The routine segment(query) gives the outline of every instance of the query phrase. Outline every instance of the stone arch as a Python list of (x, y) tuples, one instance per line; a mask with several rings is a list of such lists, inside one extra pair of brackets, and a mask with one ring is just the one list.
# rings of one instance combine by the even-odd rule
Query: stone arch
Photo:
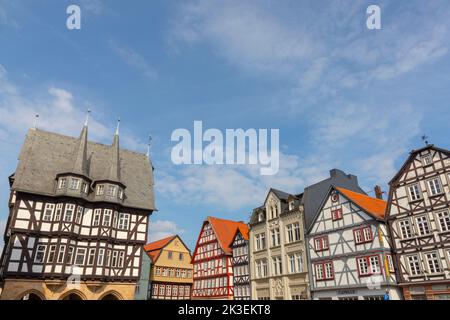
[(60, 298), (60, 300), (87, 300), (86, 296), (80, 291), (78, 290), (70, 290), (62, 295)]
[(16, 300), (46, 300), (45, 295), (41, 292), (35, 289), (31, 289), (24, 292), (17, 297)]
[(123, 298), (118, 292), (114, 291), (109, 291), (105, 293), (98, 299), (101, 300), (123, 300)]

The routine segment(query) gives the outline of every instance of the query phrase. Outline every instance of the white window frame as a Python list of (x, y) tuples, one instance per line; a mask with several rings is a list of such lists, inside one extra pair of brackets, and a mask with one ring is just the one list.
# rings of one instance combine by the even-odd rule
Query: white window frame
[(67, 178), (59, 178), (58, 187), (58, 189), (62, 189), (66, 187), (67, 185)]
[[(423, 274), (423, 268), (419, 254), (411, 254), (413, 255), (408, 255), (407, 254), (406, 259), (408, 266), (409, 271), (411, 276), (415, 276)], [(412, 262), (414, 266), (414, 268), (412, 268), (412, 267)], [(413, 262), (411, 258), (413, 258), (414, 261)], [(418, 270), (416, 269), (417, 267), (418, 269)]]
[(56, 248), (58, 247), (54, 244), (50, 244), (49, 247), (47, 258), (47, 263), (53, 263), (55, 260)]
[(104, 248), (99, 248), (99, 252), (97, 258), (97, 265), (99, 266), (103, 266), (104, 262), (105, 250)]
[(47, 203), (44, 210), (43, 221), (51, 222), (53, 218), (54, 208), (55, 210), (55, 204), (51, 203)]
[(98, 185), (97, 186), (96, 191), (96, 195), (99, 196), (104, 195), (105, 189), (105, 185), (101, 184), (100, 184)]
[[(86, 252), (86, 248), (77, 248), (75, 256), (75, 259), (74, 264), (78, 266), (83, 266), (85, 264)], [(78, 259), (81, 255), (82, 257), (82, 263), (78, 263)], [(82, 254), (80, 253), (81, 251), (83, 252)]]
[[(433, 164), (433, 158), (431, 154), (432, 153), (427, 153), (429, 154), (425, 154), (421, 156), (421, 161), (423, 166), (427, 166)], [(428, 159), (429, 159), (429, 162), (425, 160)]]
[(105, 209), (103, 215), (103, 226), (108, 227), (112, 226), (111, 225), (111, 223), (113, 212), (111, 209)]
[(96, 227), (100, 225), (100, 223), (101, 209), (94, 209), (92, 225), (94, 227)]
[[(398, 221), (398, 226), (399, 232), (403, 240), (404, 239), (410, 239), (414, 237), (414, 231), (413, 226), (410, 219), (408, 218), (404, 219), (402, 219)], [(407, 225), (405, 225), (405, 230), (408, 229), (409, 231), (409, 236), (405, 236), (403, 232), (402, 222), (407, 222)]]
[(93, 266), (95, 262), (96, 258), (96, 249), (94, 248), (90, 248), (88, 252), (88, 258), (87, 265), (89, 266)]
[(130, 214), (126, 213), (119, 213), (119, 220), (118, 229), (123, 230), (128, 230), (129, 228), (130, 218)]
[(70, 178), (69, 187), (69, 189), (74, 190), (78, 190), (80, 186), (80, 179), (76, 178)]
[(65, 253), (66, 249), (66, 245), (61, 245), (59, 249), (57, 261), (57, 263), (61, 264), (64, 263)]
[(439, 225), (439, 229), (441, 232), (445, 232), (450, 231), (450, 213), (448, 209), (447, 210), (443, 210), (436, 212), (436, 220)]
[[(426, 261), (426, 266), (429, 273), (434, 274), (438, 273), (442, 273), (443, 271), (441, 263), (441, 259), (439, 254), (438, 251), (430, 251), (432, 252), (427, 252), (423, 253), (424, 257)], [(431, 268), (430, 264), (431, 260), (434, 264)], [(436, 256), (431, 259), (430, 258), (430, 257), (432, 255)]]
[[(47, 246), (43, 244), (39, 244), (36, 249), (36, 253), (34, 261), (36, 263), (44, 263), (45, 259), (46, 247)], [(39, 260), (38, 258), (41, 253), (42, 255), (42, 256)]]
[(77, 210), (76, 215), (75, 221), (77, 224), (81, 224), (82, 223), (82, 219), (84, 211), (84, 208), (82, 206), (78, 206), (76, 212)]
[[(432, 196), (438, 195), (443, 193), (443, 189), (441, 180), (439, 176), (434, 178), (433, 178), (426, 181), (427, 187), (431, 197)], [(435, 183), (437, 180), (437, 186), (436, 183)], [(439, 193), (438, 191), (439, 188)]]
[(407, 186), (407, 189), (410, 201), (417, 201), (423, 199), (423, 194), (419, 183), (415, 183)]
[[(63, 221), (66, 222), (72, 222), (75, 212), (75, 205), (73, 204), (68, 204), (70, 203), (66, 204), (64, 212), (64, 216)], [(69, 216), (68, 212), (71, 212)]]
[(56, 206), (54, 217), (54, 221), (59, 221), (61, 220), (61, 216), (63, 212), (63, 203), (58, 203)]
[(422, 236), (426, 236), (431, 234), (430, 224), (427, 216), (426, 215), (423, 215), (415, 217), (415, 225), (417, 229), (417, 235)]
[(108, 187), (106, 191), (106, 195), (109, 197), (115, 197), (117, 193), (117, 186), (113, 185), (108, 185)]

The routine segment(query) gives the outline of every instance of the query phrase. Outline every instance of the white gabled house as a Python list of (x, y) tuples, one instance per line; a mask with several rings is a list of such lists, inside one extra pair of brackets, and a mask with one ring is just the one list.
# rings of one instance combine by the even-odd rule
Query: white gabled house
[(384, 220), (386, 205), (385, 201), (339, 187), (331, 186), (328, 193), (307, 232), (308, 252), (310, 267), (310, 279), (312, 299), (367, 300), (384, 299), (386, 294), (389, 294), (389, 299), (401, 299), (397, 285), (388, 236)]

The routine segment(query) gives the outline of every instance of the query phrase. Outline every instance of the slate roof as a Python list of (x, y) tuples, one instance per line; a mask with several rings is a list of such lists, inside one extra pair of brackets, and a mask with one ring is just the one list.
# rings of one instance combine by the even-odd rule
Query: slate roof
[[(78, 153), (81, 139), (36, 129), (30, 129), (27, 134), (19, 156), (18, 166), (14, 174), (13, 190), (51, 196), (55, 195), (55, 179), (57, 174), (71, 172), (75, 169), (85, 170), (80, 164), (79, 159), (75, 159), (79, 153), (81, 157), (84, 152)], [(124, 149), (120, 149), (120, 180), (126, 186), (123, 206), (147, 210), (156, 210), (154, 200), (153, 183), (153, 171), (150, 159), (144, 154), (129, 151)], [(109, 175), (111, 168), (116, 163), (114, 150), (113, 146), (88, 141), (85, 146), (81, 146), (82, 150), (86, 147), (88, 177), (94, 180), (102, 180)]]

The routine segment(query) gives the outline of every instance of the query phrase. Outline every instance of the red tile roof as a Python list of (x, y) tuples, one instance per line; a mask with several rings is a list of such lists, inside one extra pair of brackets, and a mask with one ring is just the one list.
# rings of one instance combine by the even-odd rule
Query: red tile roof
[(168, 244), (175, 238), (178, 236), (174, 235), (148, 244), (144, 246), (144, 249), (148, 255), (151, 259), (154, 264), (156, 260), (158, 258), (162, 248), (163, 248)]
[(340, 187), (335, 188), (340, 192), (346, 197), (357, 205), (362, 209), (373, 216), (378, 219), (384, 219), (387, 203), (386, 201), (376, 198), (369, 197), (369, 196), (359, 193)]
[(230, 254), (232, 250), (230, 246), (238, 228), (241, 230), (241, 233), (248, 238), (248, 226), (242, 222), (238, 222), (230, 220), (221, 219), (213, 217), (208, 217), (207, 219), (211, 224), (220, 245), (222, 249), (225, 253)]

